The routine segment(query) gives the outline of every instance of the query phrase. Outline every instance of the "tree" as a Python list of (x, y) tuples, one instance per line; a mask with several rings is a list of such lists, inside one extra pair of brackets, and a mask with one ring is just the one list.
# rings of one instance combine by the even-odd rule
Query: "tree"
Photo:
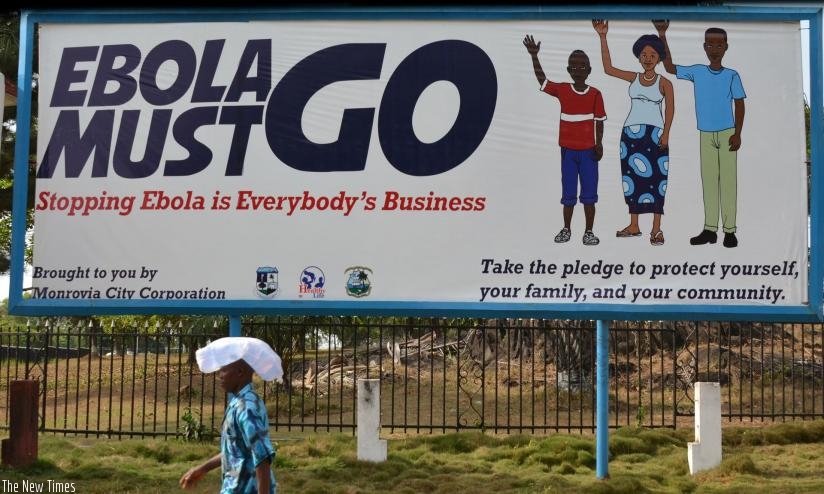
[[(0, 274), (5, 273), (9, 270), (10, 262), (11, 224), (14, 151), (16, 140), (16, 128), (15, 123), (16, 107), (5, 107), (3, 114), (3, 137), (0, 149)], [(18, 68), (20, 16), (18, 11), (0, 12), (0, 70), (8, 81), (17, 82)], [(36, 84), (33, 84), (32, 99), (32, 121), (29, 147), (30, 153), (28, 161), (30, 167), (28, 180), (27, 231), (33, 226), (33, 210), (35, 186), (35, 171), (36, 159), (34, 154), (37, 133), (36, 108)], [(27, 238), (26, 261), (31, 262), (31, 239)]]

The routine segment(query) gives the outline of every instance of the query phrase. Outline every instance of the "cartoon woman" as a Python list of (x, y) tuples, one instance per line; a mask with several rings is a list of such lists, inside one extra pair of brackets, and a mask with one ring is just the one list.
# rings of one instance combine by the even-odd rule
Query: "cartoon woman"
[(630, 109), (621, 134), (620, 149), (623, 189), (630, 216), (630, 224), (615, 234), (620, 238), (641, 236), (638, 220), (639, 214), (653, 213), (653, 220), (649, 243), (656, 246), (663, 245), (665, 240), (661, 227), (661, 220), (664, 210), (669, 162), (668, 138), (674, 113), (674, 97), (672, 82), (655, 72), (657, 64), (666, 58), (664, 43), (657, 35), (649, 34), (641, 36), (633, 46), (633, 53), (638, 59), (643, 71), (637, 72), (622, 70), (613, 66), (607, 42), (608, 20), (593, 20), (592, 24), (600, 39), (602, 62), (606, 74), (629, 82)]

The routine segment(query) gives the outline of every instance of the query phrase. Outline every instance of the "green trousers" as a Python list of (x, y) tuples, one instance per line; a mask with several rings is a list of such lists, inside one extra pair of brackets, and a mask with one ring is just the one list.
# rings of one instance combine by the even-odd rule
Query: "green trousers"
[(713, 132), (700, 131), (700, 154), (705, 220), (704, 229), (717, 232), (720, 212), (724, 233), (735, 233), (736, 229), (737, 197), (737, 151), (729, 151), (729, 139), (735, 132), (734, 128)]

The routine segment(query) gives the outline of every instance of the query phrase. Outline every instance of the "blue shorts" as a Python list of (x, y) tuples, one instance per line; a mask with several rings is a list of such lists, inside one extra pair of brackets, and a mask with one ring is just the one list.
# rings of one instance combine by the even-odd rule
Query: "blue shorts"
[(595, 153), (594, 148), (583, 150), (575, 150), (561, 147), (561, 171), (562, 193), (561, 203), (565, 206), (575, 206), (578, 193), (578, 183), (580, 177), (580, 194), (578, 198), (582, 204), (588, 205), (598, 202), (597, 188), (598, 182), (598, 163), (595, 159)]

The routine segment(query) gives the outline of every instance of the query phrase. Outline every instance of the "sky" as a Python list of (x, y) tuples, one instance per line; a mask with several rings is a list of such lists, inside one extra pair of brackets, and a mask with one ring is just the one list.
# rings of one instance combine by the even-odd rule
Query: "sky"
[[(808, 59), (809, 61), (809, 23), (806, 21), (801, 21), (801, 27), (802, 33), (801, 40), (802, 64), (804, 88), (804, 92), (809, 104), (810, 92), (810, 69)], [(821, 47), (824, 51), (824, 46)], [(823, 80), (821, 84), (824, 84)]]
[[(809, 38), (808, 40), (809, 27), (807, 21), (802, 21), (800, 27), (802, 31), (801, 42), (802, 67), (803, 75), (803, 86), (805, 95), (808, 102), (810, 97), (810, 72), (809, 61)], [(0, 275), (0, 300), (8, 298), (9, 290), (9, 284), (10, 280), (8, 275)], [(31, 267), (27, 267), (25, 271), (23, 285), (25, 287), (31, 286)], [(816, 4), (800, 4), (810, 6)], [(824, 77), (822, 77), (822, 84), (824, 84)], [(824, 50), (824, 43), (821, 48)]]

